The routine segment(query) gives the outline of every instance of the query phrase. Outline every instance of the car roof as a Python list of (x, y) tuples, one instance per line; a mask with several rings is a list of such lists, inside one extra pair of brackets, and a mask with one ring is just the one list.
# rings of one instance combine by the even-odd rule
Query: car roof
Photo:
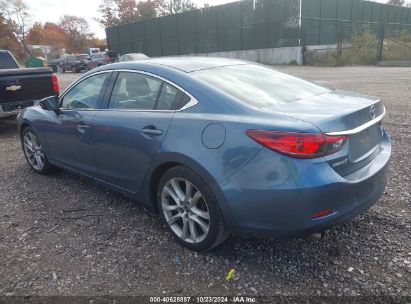
[(199, 57), (184, 56), (186, 57), (172, 57), (150, 58), (144, 61), (145, 64), (161, 65), (174, 68), (188, 73), (195, 71), (226, 66), (239, 65), (243, 64), (247, 64), (247, 62), (240, 60), (225, 58)]

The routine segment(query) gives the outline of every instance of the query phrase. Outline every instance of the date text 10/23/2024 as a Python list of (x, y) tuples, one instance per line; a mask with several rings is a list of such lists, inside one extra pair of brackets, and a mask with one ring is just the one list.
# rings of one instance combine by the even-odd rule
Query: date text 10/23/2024
[(187, 296), (160, 296), (156, 297), (150, 297), (150, 303), (260, 303), (257, 297), (239, 296), (229, 296), (231, 297), (223, 296), (197, 296), (193, 297)]

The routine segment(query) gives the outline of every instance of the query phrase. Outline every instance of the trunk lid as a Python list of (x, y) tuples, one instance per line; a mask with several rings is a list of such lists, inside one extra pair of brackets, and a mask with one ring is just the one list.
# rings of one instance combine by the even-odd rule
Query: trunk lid
[(330, 135), (334, 135), (348, 131), (348, 141), (346, 144), (346, 154), (342, 156), (337, 152), (338, 157), (331, 155), (328, 157), (331, 165), (338, 164), (338, 166), (332, 166), (335, 170), (343, 175), (348, 174), (358, 169), (366, 164), (374, 158), (375, 153), (381, 142), (383, 137), (382, 128), (379, 124), (370, 122), (383, 114), (385, 110), (381, 102), (378, 98), (355, 93), (335, 90), (328, 93), (315, 96), (292, 102), (282, 104), (274, 107), (266, 108), (268, 110), (305, 121), (313, 124), (319, 128), (321, 132)]

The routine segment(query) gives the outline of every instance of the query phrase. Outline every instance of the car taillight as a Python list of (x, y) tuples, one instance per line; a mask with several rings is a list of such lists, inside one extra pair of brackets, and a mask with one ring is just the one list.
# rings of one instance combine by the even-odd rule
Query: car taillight
[(287, 132), (260, 130), (247, 130), (246, 134), (255, 141), (272, 150), (296, 158), (316, 158), (337, 152), (341, 149), (347, 138), (346, 136), (328, 136), (321, 133), (307, 133)]
[(59, 91), (59, 86), (57, 76), (54, 74), (52, 74), (51, 78), (52, 84), (52, 88), (54, 92), (58, 93)]
[(111, 58), (108, 56), (106, 56), (106, 60), (107, 62), (111, 62)]

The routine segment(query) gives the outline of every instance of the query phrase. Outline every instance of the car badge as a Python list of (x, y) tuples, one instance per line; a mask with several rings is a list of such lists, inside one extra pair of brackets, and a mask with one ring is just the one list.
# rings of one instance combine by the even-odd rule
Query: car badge
[(370, 118), (371, 120), (375, 118), (376, 116), (376, 109), (374, 105), (370, 107)]
[(11, 85), (13, 86), (6, 87), (6, 91), (10, 91), (14, 92), (21, 89), (21, 86)]

